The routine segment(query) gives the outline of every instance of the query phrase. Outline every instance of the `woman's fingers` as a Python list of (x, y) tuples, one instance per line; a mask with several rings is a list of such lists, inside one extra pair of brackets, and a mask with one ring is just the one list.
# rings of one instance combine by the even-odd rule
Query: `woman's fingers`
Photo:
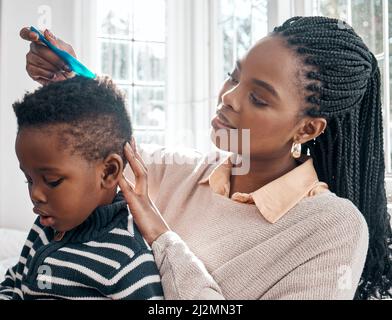
[(135, 189), (135, 185), (128, 179), (127, 179), (125, 175), (123, 173), (122, 177), (125, 183), (127, 184), (131, 191), (133, 191)]
[(55, 67), (59, 70), (64, 70), (65, 72), (66, 63), (60, 58), (52, 51), (46, 46), (35, 42), (30, 43), (30, 52), (31, 52), (38, 56), (47, 63)]
[(132, 137), (131, 140), (131, 147), (134, 153), (136, 158), (140, 163), (143, 167), (146, 172), (147, 172), (147, 167), (144, 162), (144, 161), (141, 156), (137, 149), (136, 143), (134, 137)]
[(30, 77), (34, 80), (42, 79), (49, 80), (53, 80), (56, 74), (57, 73), (52, 71), (54, 70), (48, 70), (44, 68), (32, 64), (29, 64), (26, 66), (26, 70)]
[(137, 195), (148, 194), (147, 179), (147, 172), (143, 166), (138, 159), (137, 160), (135, 154), (133, 151), (129, 143), (126, 143), (125, 147), (124, 148), (125, 155), (134, 174), (135, 178), (135, 192)]
[(50, 81), (40, 78), (36, 78), (38, 79), (33, 79), (42, 85), (43, 86), (45, 86), (50, 83)]
[(121, 190), (126, 198), (129, 199), (129, 196), (133, 194), (134, 186), (127, 180), (123, 174), (119, 181), (119, 185)]
[(135, 176), (135, 184), (134, 186), (122, 175), (119, 181), (119, 185), (123, 193), (129, 208), (140, 231), (145, 239), (150, 245), (162, 234), (170, 230), (170, 229), (157, 208), (154, 203), (149, 197), (147, 183), (147, 172), (142, 163), (142, 159), (138, 160), (134, 150), (135, 146), (133, 142), (133, 147), (127, 142), (124, 148), (124, 153)]
[(134, 205), (136, 202), (134, 190), (134, 188), (130, 182), (123, 176), (121, 176), (119, 180), (118, 184), (121, 190), (130, 209), (131, 209), (131, 205)]
[(32, 51), (29, 51), (26, 56), (26, 60), (30, 62), (28, 63), (36, 66), (53, 72), (54, 73), (55, 73), (61, 70), (56, 66), (47, 61), (37, 54)]
[(20, 33), (20, 37), (25, 40), (30, 41), (38, 41), (39, 37), (38, 36), (35, 32), (32, 32), (29, 28), (25, 27), (21, 29)]
[[(64, 69), (66, 64), (55, 54), (45, 45), (40, 41), (38, 35), (27, 28), (23, 28), (20, 32), (20, 36), (25, 40), (32, 41), (30, 45), (30, 53), (34, 53), (34, 56), (26, 56), (27, 60), (36, 65), (41, 66), (49, 70), (55, 68), (61, 70), (70, 71)], [(47, 30), (41, 31), (45, 36), (45, 38), (55, 46), (60, 47), (58, 42), (56, 38)]]
[[(29, 28), (23, 28), (20, 32), (21, 38), (28, 41), (31, 41), (29, 53), (26, 56), (26, 69), (30, 77), (42, 84), (46, 84), (47, 82), (60, 81), (73, 77), (74, 74), (67, 64), (46, 46), (40, 42), (37, 34), (29, 30)], [(46, 30), (43, 33), (46, 39), (55, 46), (62, 50), (64, 50), (75, 57), (75, 53), (72, 47), (60, 39), (55, 37), (50, 31)]]

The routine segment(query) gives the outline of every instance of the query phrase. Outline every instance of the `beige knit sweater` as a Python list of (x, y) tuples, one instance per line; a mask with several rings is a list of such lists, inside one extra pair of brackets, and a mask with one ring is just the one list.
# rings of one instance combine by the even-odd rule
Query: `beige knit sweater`
[[(166, 299), (353, 299), (365, 262), (368, 245), (368, 230), (365, 220), (358, 210), (350, 201), (338, 197), (329, 191), (302, 200), (275, 224), (268, 223), (262, 216), (255, 205), (239, 203), (213, 192), (208, 185), (199, 184), (200, 180), (207, 177), (216, 165), (207, 163), (205, 156), (192, 151), (178, 153), (146, 145), (140, 150), (148, 166), (150, 195), (173, 231), (161, 235), (151, 246), (162, 278), (162, 283)], [(126, 175), (132, 179), (132, 175), (128, 171)]]

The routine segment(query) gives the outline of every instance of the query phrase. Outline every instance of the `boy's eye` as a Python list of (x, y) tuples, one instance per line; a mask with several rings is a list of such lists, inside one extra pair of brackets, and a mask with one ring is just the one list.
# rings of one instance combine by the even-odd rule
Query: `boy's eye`
[(53, 188), (57, 187), (59, 185), (63, 182), (64, 179), (62, 178), (59, 179), (54, 181), (46, 181), (46, 184)]
[(30, 186), (32, 184), (32, 180), (29, 176), (25, 174), (25, 179), (26, 177), (25, 183), (29, 184)]

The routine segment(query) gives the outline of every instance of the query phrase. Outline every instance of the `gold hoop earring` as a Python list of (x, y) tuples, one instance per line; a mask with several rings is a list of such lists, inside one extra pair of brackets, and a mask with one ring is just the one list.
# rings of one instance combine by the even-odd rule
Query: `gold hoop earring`
[(292, 157), (295, 159), (297, 159), (301, 157), (301, 144), (299, 143), (294, 142), (292, 146), (291, 153)]

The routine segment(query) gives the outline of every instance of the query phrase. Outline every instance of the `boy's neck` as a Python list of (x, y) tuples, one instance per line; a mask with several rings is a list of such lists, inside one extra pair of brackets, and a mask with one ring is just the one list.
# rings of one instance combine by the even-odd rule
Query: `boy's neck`
[(114, 189), (109, 191), (104, 194), (103, 193), (102, 200), (99, 205), (99, 206), (103, 206), (108, 205), (112, 203), (117, 193), (117, 188)]

